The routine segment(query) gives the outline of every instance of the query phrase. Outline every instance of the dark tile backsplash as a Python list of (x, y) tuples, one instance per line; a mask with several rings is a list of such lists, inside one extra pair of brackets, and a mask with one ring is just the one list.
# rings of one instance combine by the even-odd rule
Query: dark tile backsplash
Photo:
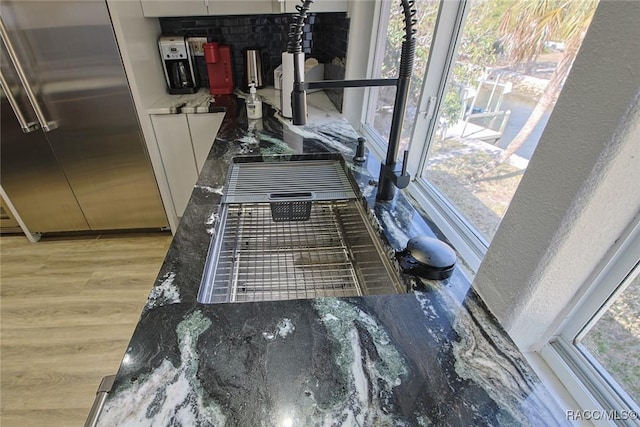
[[(265, 15), (182, 17), (159, 18), (163, 35), (172, 35), (185, 34), (189, 36), (206, 36), (209, 42), (219, 42), (231, 46), (235, 87), (243, 86), (244, 65), (243, 49), (252, 48), (260, 48), (263, 52), (265, 83), (273, 86), (273, 70), (281, 64), (281, 53), (285, 51), (290, 23), (295, 15), (289, 14), (271, 14)], [(344, 65), (346, 56), (349, 28), (349, 19), (344, 12), (334, 13), (309, 13), (303, 35), (303, 49), (307, 57), (317, 58), (320, 63), (333, 64), (329, 66), (325, 65), (325, 78), (344, 78)], [(203, 57), (196, 57), (196, 64), (201, 82), (201, 86), (208, 86), (206, 67)], [(338, 109), (342, 109), (342, 90), (333, 90), (326, 93)]]

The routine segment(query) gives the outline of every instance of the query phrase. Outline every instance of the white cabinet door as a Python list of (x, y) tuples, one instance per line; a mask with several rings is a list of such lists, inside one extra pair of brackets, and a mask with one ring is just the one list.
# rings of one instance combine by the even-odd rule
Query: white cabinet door
[(152, 122), (161, 157), (177, 217), (182, 216), (198, 177), (198, 171), (195, 160), (186, 114), (171, 114), (169, 115), (151, 115)]
[(273, 0), (244, 0), (240, 1), (222, 0), (141, 0), (142, 7), (144, 16), (151, 17), (190, 16), (219, 15), (245, 15), (250, 14), (273, 13)]
[(208, 0), (208, 11), (209, 15), (245, 15), (254, 14), (273, 13), (273, 5), (272, 0), (244, 0), (240, 1), (220, 0)]
[[(141, 0), (143, 15), (147, 17), (159, 17), (182, 16), (202, 16), (208, 14), (206, 0)], [(229, 2), (233, 4), (237, 2)]]
[[(346, 12), (348, 0), (319, 0), (313, 2), (310, 7), (310, 12)], [(297, 13), (295, 6), (302, 3), (298, 0), (273, 0), (273, 13)]]
[(191, 138), (198, 174), (200, 173), (210, 150), (215, 140), (217, 134), (226, 113), (204, 113), (202, 114), (186, 114), (188, 122)]

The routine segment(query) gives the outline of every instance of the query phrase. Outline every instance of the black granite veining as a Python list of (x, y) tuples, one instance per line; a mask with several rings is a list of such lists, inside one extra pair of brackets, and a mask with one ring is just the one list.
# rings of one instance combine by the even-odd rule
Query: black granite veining
[[(99, 420), (99, 425), (207, 425), (248, 426), (359, 425), (363, 426), (412, 425), (563, 425), (562, 413), (524, 359), (459, 271), (446, 281), (422, 281), (407, 277), (419, 291), (413, 294), (208, 305), (197, 304), (196, 298), (209, 242), (212, 236), (230, 158), (243, 154), (258, 155), (339, 152), (350, 162), (357, 136), (345, 121), (308, 125), (301, 129), (292, 129), (265, 103), (263, 120), (247, 122), (243, 101), (233, 96), (215, 98), (228, 112), (204, 167), (120, 367), (115, 384)], [(413, 210), (400, 191), (393, 202), (375, 203), (375, 187), (369, 183), (379, 166), (372, 157), (364, 166), (351, 166), (355, 178), (390, 247), (400, 250), (412, 234), (429, 232), (429, 226)]]

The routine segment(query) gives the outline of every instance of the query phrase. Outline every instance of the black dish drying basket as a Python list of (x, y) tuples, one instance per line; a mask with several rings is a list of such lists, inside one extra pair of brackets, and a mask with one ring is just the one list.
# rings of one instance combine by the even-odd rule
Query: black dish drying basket
[(307, 221), (310, 217), (312, 206), (312, 201), (297, 201), (286, 201), (270, 202), (271, 215), (274, 222), (297, 221)]

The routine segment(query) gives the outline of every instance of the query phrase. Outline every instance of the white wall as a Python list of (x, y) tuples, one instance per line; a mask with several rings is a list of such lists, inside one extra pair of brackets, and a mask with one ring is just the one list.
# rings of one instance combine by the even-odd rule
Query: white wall
[(580, 52), (527, 170), (475, 279), (474, 285), (486, 303), (522, 350), (537, 350), (553, 333), (582, 292), (586, 280), (640, 209), (640, 8), (635, 1), (613, 1), (601, 0)]

